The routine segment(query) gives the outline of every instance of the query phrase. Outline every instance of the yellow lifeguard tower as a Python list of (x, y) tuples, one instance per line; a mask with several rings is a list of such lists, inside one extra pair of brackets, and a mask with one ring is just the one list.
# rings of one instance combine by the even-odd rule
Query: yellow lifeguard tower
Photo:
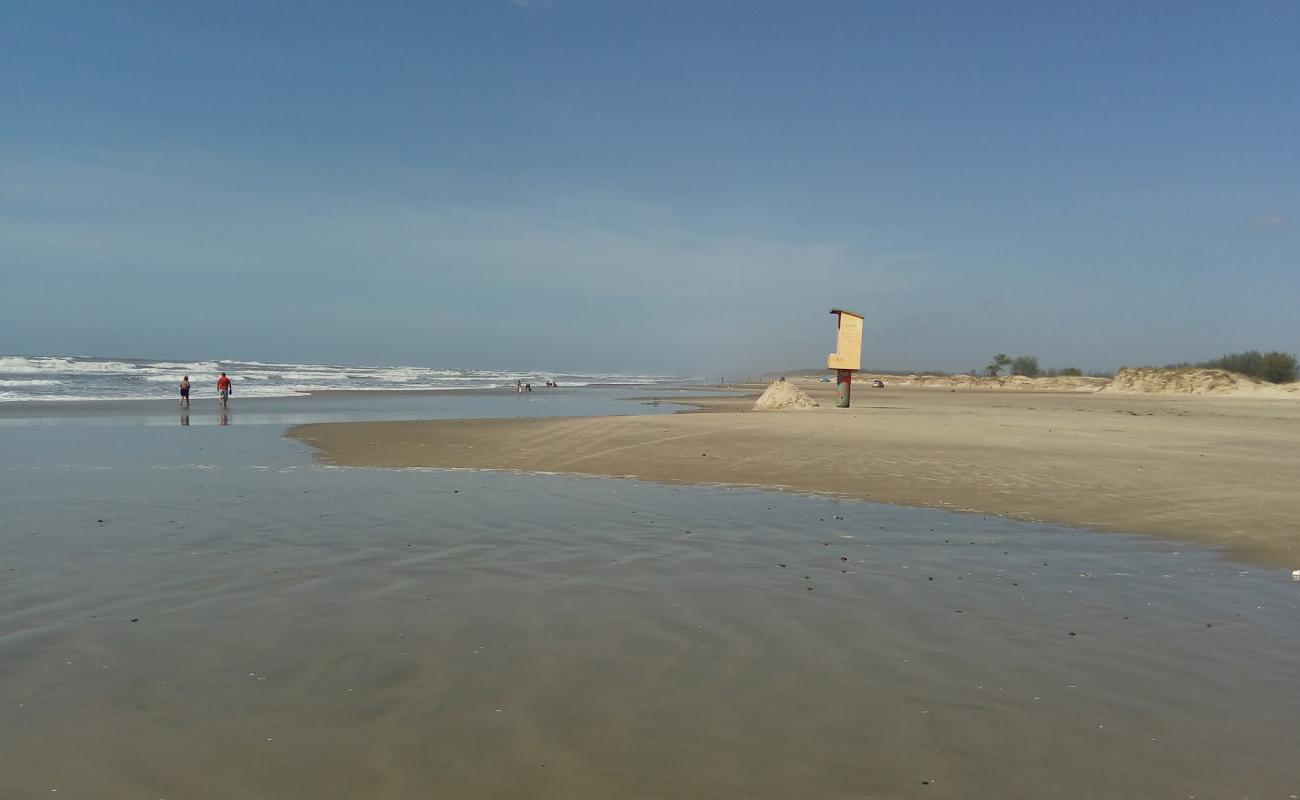
[(838, 331), (836, 352), (829, 354), (827, 360), (828, 367), (837, 370), (837, 408), (849, 408), (851, 398), (852, 372), (860, 369), (863, 324), (864, 316), (854, 312), (833, 307), (829, 312), (837, 316)]

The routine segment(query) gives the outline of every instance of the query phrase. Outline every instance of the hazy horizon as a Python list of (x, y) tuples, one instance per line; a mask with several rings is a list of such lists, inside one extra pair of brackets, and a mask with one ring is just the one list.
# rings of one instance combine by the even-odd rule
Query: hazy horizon
[(883, 370), (981, 368), (995, 352), (1035, 355), (1042, 366), (1107, 371), (1126, 365), (1199, 361), (1246, 349), (1300, 351), (1294, 299), (1300, 294), (1300, 50), (1300, 5), (1068, 3), (966, 5), (727, 3), (610, 4), (593, 0), (499, 1), (361, 8), (330, 4), (7, 4), (0, 60), (0, 351), (16, 354), (668, 373), (704, 377), (819, 366), (834, 346), (833, 305), (865, 313), (863, 364)]

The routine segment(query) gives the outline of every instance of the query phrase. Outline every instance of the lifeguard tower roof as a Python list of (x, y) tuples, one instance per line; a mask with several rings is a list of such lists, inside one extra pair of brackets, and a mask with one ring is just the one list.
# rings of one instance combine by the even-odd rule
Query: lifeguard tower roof
[(829, 313), (834, 314), (846, 314), (860, 318), (866, 318), (862, 314), (844, 309), (836, 308), (832, 308)]

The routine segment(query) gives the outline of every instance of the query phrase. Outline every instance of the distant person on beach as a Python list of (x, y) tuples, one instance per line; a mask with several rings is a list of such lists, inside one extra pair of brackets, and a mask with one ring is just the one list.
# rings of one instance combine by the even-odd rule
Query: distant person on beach
[(517, 393), (522, 395), (523, 391), (523, 385), (521, 380), (517, 380), (516, 385)]
[(189, 400), (190, 382), (187, 374), (185, 375), (179, 385), (180, 397), (180, 406), (188, 408), (189, 406)]
[(526, 391), (531, 393), (533, 391), (532, 388), (531, 383), (526, 383), (525, 386)]
[(227, 376), (225, 372), (222, 372), (217, 382), (217, 388), (219, 396), (219, 404), (223, 407), (227, 405), (229, 396), (232, 391), (231, 381)]

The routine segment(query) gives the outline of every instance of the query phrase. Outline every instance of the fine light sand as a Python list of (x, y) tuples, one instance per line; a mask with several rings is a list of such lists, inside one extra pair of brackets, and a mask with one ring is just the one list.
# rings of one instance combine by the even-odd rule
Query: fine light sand
[(755, 410), (778, 410), (810, 408), (819, 406), (811, 397), (788, 381), (783, 380), (771, 383), (763, 393), (759, 396), (754, 405)]
[(293, 428), (289, 434), (318, 448), (322, 460), (339, 465), (499, 469), (632, 477), (663, 482), (752, 485), (837, 494), (881, 502), (972, 511), (1100, 529), (1154, 534), (1218, 545), (1234, 556), (1293, 569), (1300, 565), (1300, 404), (1285, 400), (1146, 395), (956, 391), (855, 385), (853, 409), (834, 409), (834, 389), (825, 384), (798, 382), (822, 407), (787, 411), (751, 411), (753, 398), (699, 401), (709, 412), (666, 416), (312, 424)]

